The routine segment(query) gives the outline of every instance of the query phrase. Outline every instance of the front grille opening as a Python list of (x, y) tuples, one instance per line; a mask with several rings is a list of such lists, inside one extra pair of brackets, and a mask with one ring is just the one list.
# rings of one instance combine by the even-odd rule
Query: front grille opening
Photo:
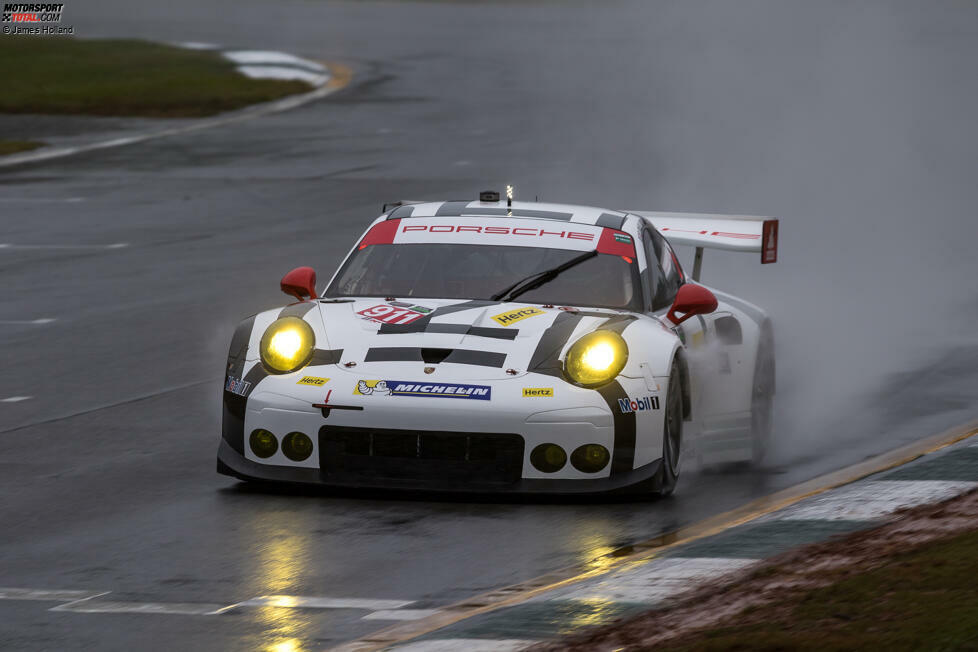
[(515, 434), (382, 429), (324, 426), (320, 430), (320, 465), (325, 481), (358, 482), (393, 480), (435, 486), (450, 484), (456, 489), (459, 484), (510, 483), (519, 481), (522, 475), (524, 443), (522, 436)]

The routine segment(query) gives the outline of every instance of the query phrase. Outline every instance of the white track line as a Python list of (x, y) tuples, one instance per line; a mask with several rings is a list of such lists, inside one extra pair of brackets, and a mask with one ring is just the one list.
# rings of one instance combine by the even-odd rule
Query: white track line
[(76, 590), (53, 590), (37, 589), (15, 588), (0, 588), (0, 600), (38, 600), (61, 601), (76, 601), (80, 599), (86, 599), (100, 595), (104, 595), (106, 592), (99, 592)]
[(128, 247), (130, 243), (96, 244), (22, 244), (0, 243), (0, 249), (40, 250), (63, 250), (114, 249), (119, 249)]
[(0, 197), (0, 202), (11, 203), (77, 203), (85, 201), (85, 198), (81, 197), (59, 198), (33, 198), (11, 197)]
[(363, 620), (417, 620), (428, 617), (436, 613), (441, 610), (435, 609), (396, 609), (392, 610), (380, 610), (369, 613), (361, 618)]
[(84, 613), (132, 613), (155, 614), (191, 615), (212, 615), (220, 605), (212, 604), (188, 603), (147, 603), (103, 601), (91, 601), (87, 598), (81, 600), (54, 607), (48, 611), (66, 611)]
[(460, 651), (471, 652), (514, 652), (540, 642), (535, 640), (507, 639), (494, 640), (488, 639), (436, 639), (419, 641), (396, 646), (392, 649), (402, 652), (456, 652)]
[(259, 596), (232, 606), (252, 606), (293, 608), (334, 609), (367, 609), (372, 611), (396, 609), (413, 604), (413, 601), (349, 598), (320, 597), (277, 595)]
[(49, 610), (60, 610), (89, 601), (90, 600), (111, 593), (110, 591), (102, 592), (88, 595), (88, 596), (60, 605)]
[(0, 402), (5, 403), (14, 403), (23, 401), (32, 398), (31, 396), (12, 396), (4, 399), (0, 399)]
[(40, 319), (28, 320), (0, 320), (0, 324), (5, 325), (22, 325), (26, 324), (31, 325), (41, 325), (51, 323), (57, 320), (54, 318), (38, 318)]
[(563, 600), (595, 600), (619, 602), (636, 602), (655, 603), (688, 591), (697, 583), (734, 572), (756, 563), (758, 559), (740, 558), (693, 558), (668, 557), (655, 559), (645, 564), (626, 568), (586, 584), (569, 592), (555, 596), (541, 596), (538, 601)]
[(978, 482), (926, 480), (880, 480), (859, 482), (809, 499), (764, 519), (769, 520), (827, 520), (831, 521), (854, 520), (875, 520), (883, 518), (899, 509), (945, 500), (978, 486)]

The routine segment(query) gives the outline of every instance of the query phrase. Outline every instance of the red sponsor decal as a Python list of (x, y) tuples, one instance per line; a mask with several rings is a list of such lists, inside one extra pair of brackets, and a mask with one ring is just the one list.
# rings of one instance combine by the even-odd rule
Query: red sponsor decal
[(762, 236), (761, 264), (775, 263), (777, 261), (778, 245), (778, 220), (767, 220), (763, 221)]
[(727, 232), (722, 232), (714, 231), (709, 235), (716, 236), (745, 239), (758, 239), (760, 236), (757, 234), (747, 234)]
[(389, 324), (409, 324), (426, 315), (409, 309), (401, 308), (385, 304), (381, 304), (376, 306), (359, 311), (358, 314), (372, 321)]
[(633, 238), (624, 232), (609, 228), (603, 228), (599, 241), (596, 248), (599, 253), (635, 258), (635, 250)]
[(369, 245), (380, 244), (392, 244), (400, 222), (399, 218), (378, 223), (368, 231), (359, 244), (358, 249), (362, 249)]

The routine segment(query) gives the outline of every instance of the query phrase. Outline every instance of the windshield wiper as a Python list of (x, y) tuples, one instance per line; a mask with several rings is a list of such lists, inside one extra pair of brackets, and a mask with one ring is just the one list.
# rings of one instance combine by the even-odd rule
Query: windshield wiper
[(554, 268), (533, 274), (520, 280), (503, 290), (491, 296), (492, 301), (511, 301), (517, 297), (529, 291), (537, 288), (549, 282), (568, 269), (598, 255), (597, 250), (592, 250), (578, 256)]

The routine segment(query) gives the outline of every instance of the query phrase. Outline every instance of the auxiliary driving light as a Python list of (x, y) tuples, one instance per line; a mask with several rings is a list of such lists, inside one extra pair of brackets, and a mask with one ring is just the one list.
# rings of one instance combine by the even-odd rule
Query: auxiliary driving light
[(287, 458), (293, 461), (299, 462), (308, 458), (311, 454), (313, 450), (313, 444), (309, 436), (301, 432), (290, 432), (282, 439), (282, 451)]
[(531, 464), (540, 471), (547, 473), (552, 473), (560, 470), (566, 464), (567, 456), (565, 450), (558, 445), (551, 443), (545, 443), (537, 446), (532, 450), (530, 457)]
[(315, 344), (315, 336), (310, 324), (297, 317), (291, 316), (276, 320), (266, 329), (261, 339), (259, 350), (262, 363), (266, 370), (274, 374), (283, 374), (292, 372), (306, 365), (312, 357)]
[(564, 362), (565, 374), (571, 381), (581, 386), (592, 388), (609, 383), (623, 370), (628, 358), (628, 348), (624, 339), (617, 332), (606, 330), (597, 330), (578, 339), (569, 349)]
[(250, 434), (249, 441), (250, 448), (255, 455), (260, 458), (268, 458), (275, 454), (278, 448), (278, 442), (275, 436), (270, 431), (263, 429), (256, 429)]
[(598, 444), (587, 444), (579, 447), (572, 452), (571, 457), (571, 464), (578, 470), (585, 473), (594, 473), (603, 469), (608, 463), (610, 459), (609, 451), (603, 446)]

